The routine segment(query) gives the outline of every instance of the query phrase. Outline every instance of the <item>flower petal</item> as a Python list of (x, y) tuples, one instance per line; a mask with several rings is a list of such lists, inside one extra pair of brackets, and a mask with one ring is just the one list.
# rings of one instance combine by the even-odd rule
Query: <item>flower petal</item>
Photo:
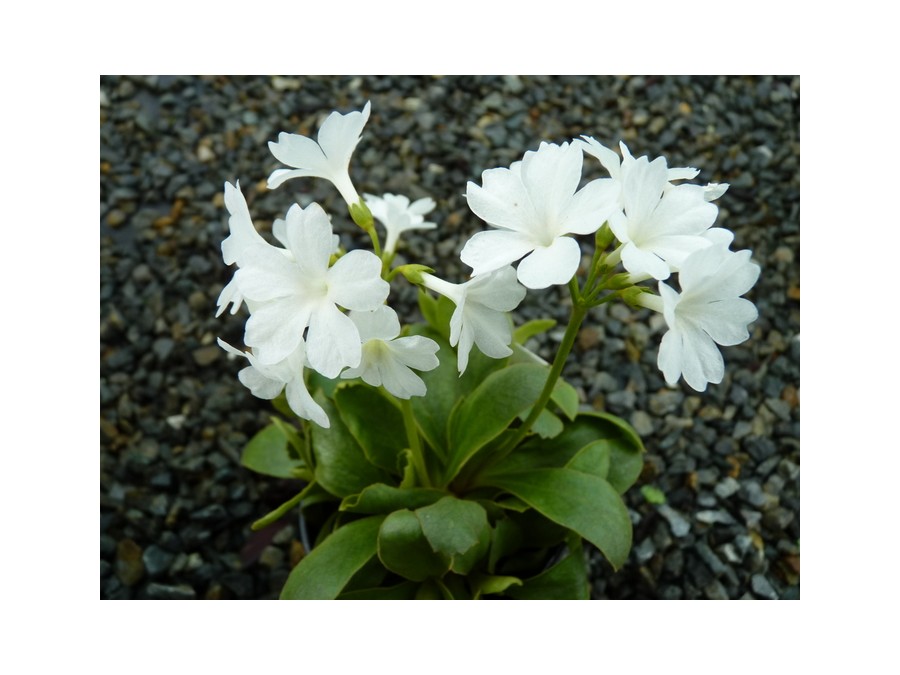
[(333, 232), (329, 217), (317, 203), (313, 202), (305, 210), (295, 203), (287, 212), (285, 229), (289, 247), (304, 278), (310, 280), (324, 278), (333, 248)]
[(632, 274), (641, 276), (648, 275), (658, 280), (662, 280), (667, 279), (670, 275), (670, 269), (668, 264), (652, 252), (643, 249), (639, 247), (632, 242), (627, 242), (622, 248), (621, 256), (623, 265), (628, 272)]
[(306, 388), (302, 375), (291, 380), (286, 387), (286, 396), (288, 404), (293, 411), (299, 416), (304, 419), (310, 420), (324, 428), (330, 428), (330, 422), (325, 412), (319, 404), (315, 402)]
[(385, 358), (380, 363), (382, 384), (386, 390), (395, 396), (402, 399), (408, 399), (412, 396), (424, 396), (426, 392), (426, 386), (423, 380), (408, 367), (394, 358)]
[(367, 102), (363, 110), (342, 114), (335, 111), (331, 113), (322, 125), (317, 136), (318, 143), (332, 167), (346, 167), (357, 145), (361, 139), (361, 133), (370, 116), (371, 103)]
[(309, 327), (307, 334), (307, 359), (312, 368), (327, 378), (336, 378), (344, 367), (357, 367), (361, 359), (361, 344), (358, 331), (352, 320), (330, 303), (324, 303), (310, 316)]
[[(533, 203), (541, 232), (551, 237), (561, 234), (557, 229), (560, 213), (571, 199), (578, 187), (582, 172), (583, 158), (581, 147), (566, 143), (559, 145), (542, 142), (538, 150), (526, 152), (522, 161), (521, 170), (522, 182)], [(536, 237), (539, 232), (532, 232)]]
[(489, 273), (507, 265), (519, 259), (534, 249), (537, 244), (528, 234), (506, 230), (488, 230), (477, 233), (466, 242), (460, 254), (462, 262), (473, 268), (473, 275), (479, 275)]
[(329, 299), (341, 306), (351, 310), (370, 311), (375, 309), (384, 302), (390, 291), (390, 285), (381, 278), (381, 260), (371, 252), (358, 249), (349, 252), (338, 260), (328, 271), (327, 276)]
[(362, 342), (372, 339), (391, 340), (395, 338), (400, 334), (401, 328), (397, 313), (387, 305), (379, 305), (374, 311), (351, 311), (349, 315), (351, 319), (357, 327)]
[[(274, 157), (283, 164), (299, 169), (311, 172), (305, 175), (321, 175), (328, 172), (327, 157), (318, 143), (305, 136), (281, 132), (278, 138), (278, 142), (269, 142), (268, 146)], [(273, 173), (269, 180), (270, 182), (275, 174)]]
[(264, 364), (275, 364), (287, 358), (301, 343), (303, 331), (307, 326), (310, 316), (310, 307), (301, 298), (291, 297), (274, 300), (261, 305), (253, 310), (245, 325), (244, 343), (254, 349), (255, 356)]
[(686, 383), (698, 392), (704, 392), (708, 383), (716, 384), (722, 381), (724, 374), (724, 362), (720, 352), (712, 338), (701, 330), (687, 326), (684, 330), (680, 331), (683, 343), (682, 374)]
[(508, 266), (486, 275), (475, 277), (463, 285), (464, 297), (499, 312), (508, 312), (514, 310), (524, 298), (527, 292), (525, 288), (517, 282), (517, 272), (512, 266)]
[(517, 173), (509, 169), (498, 168), (484, 171), (482, 175), (483, 188), (470, 181), (467, 185), (466, 199), (470, 209), (480, 218), (492, 226), (532, 235), (537, 229), (538, 217), (527, 191)]
[(423, 336), (408, 336), (392, 340), (387, 345), (394, 357), (408, 367), (421, 371), (430, 371), (439, 366), (438, 356), (436, 356), (439, 346), (435, 341)]
[(749, 338), (748, 325), (758, 318), (758, 311), (753, 303), (743, 298), (732, 298), (708, 303), (699, 308), (695, 315), (690, 310), (690, 304), (686, 309), (695, 324), (703, 330), (719, 345), (728, 346), (740, 344)]
[(274, 378), (268, 377), (258, 369), (252, 366), (250, 366), (241, 370), (238, 374), (238, 378), (241, 383), (250, 390), (255, 397), (266, 400), (271, 400), (277, 397), (285, 387), (285, 382)]
[(525, 287), (533, 289), (542, 289), (554, 285), (568, 283), (576, 273), (581, 259), (581, 252), (577, 241), (570, 237), (561, 236), (556, 238), (549, 247), (538, 247), (529, 255), (521, 261), (518, 267), (518, 279)]
[(270, 246), (258, 232), (252, 222), (246, 201), (240, 189), (239, 180), (234, 187), (226, 181), (224, 189), (224, 201), (229, 214), (229, 236), (224, 239), (221, 246), (224, 262), (229, 265), (238, 262), (243, 252), (250, 247), (259, 245)]
[(591, 234), (597, 231), (617, 208), (620, 191), (620, 186), (611, 179), (596, 179), (577, 192), (563, 212), (560, 219), (559, 234), (569, 233), (576, 234)]

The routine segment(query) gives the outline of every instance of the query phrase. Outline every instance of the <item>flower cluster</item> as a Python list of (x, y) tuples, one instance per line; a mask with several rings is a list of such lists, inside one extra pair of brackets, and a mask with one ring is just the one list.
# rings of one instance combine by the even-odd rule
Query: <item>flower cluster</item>
[[(291, 168), (274, 170), (267, 185), (275, 189), (289, 179), (314, 177), (330, 180), (346, 202), (352, 219), (372, 237), (374, 251), (341, 249), (329, 216), (319, 204), (294, 205), (272, 227), (280, 247), (269, 243), (254, 226), (239, 184), (225, 184), (225, 204), (229, 213), (229, 235), (222, 243), (223, 260), (239, 268), (218, 299), (218, 314), (246, 303), (249, 313), (244, 335), (246, 353), (222, 342), (223, 348), (250, 361), (239, 378), (256, 396), (271, 399), (285, 392), (288, 404), (300, 416), (327, 428), (330, 420), (306, 387), (304, 371), (312, 370), (327, 378), (360, 379), (401, 399), (426, 395), (426, 385), (415, 372), (437, 368), (438, 343), (424, 336), (404, 335), (396, 312), (387, 305), (391, 279), (402, 273), (410, 281), (450, 299), (455, 306), (449, 325), (449, 343), (456, 348), (459, 374), (466, 370), (473, 345), (492, 359), (511, 355), (512, 325), (508, 316), (531, 290), (569, 284), (575, 305), (584, 310), (615, 298), (661, 312), (669, 328), (660, 345), (658, 363), (669, 385), (681, 378), (697, 391), (722, 380), (725, 367), (717, 345), (734, 345), (750, 337), (747, 327), (758, 316), (754, 305), (743, 297), (760, 274), (748, 251), (731, 252), (732, 233), (714, 226), (718, 211), (714, 201), (726, 192), (727, 184), (696, 185), (684, 182), (698, 176), (697, 168), (669, 168), (665, 158), (635, 157), (620, 143), (621, 155), (588, 136), (557, 144), (544, 142), (508, 167), (483, 171), (480, 185), (469, 181), (466, 191), (467, 206), (491, 228), (472, 235), (460, 252), (461, 261), (472, 268), (471, 278), (459, 284), (443, 280), (421, 265), (391, 267), (401, 236), (408, 230), (438, 227), (424, 219), (436, 206), (430, 197), (411, 202), (405, 195), (359, 195), (350, 177), (350, 161), (371, 111), (369, 103), (360, 111), (330, 114), (321, 126), (316, 140), (284, 132), (268, 146), (276, 159)], [(577, 281), (583, 252), (577, 236), (594, 235), (595, 250), (583, 285)], [(582, 184), (584, 155), (595, 157), (610, 175)], [(639, 283), (650, 280), (658, 282), (658, 295)], [(386, 231), (383, 249), (379, 242), (376, 220)], [(666, 283), (677, 272), (680, 292)]]

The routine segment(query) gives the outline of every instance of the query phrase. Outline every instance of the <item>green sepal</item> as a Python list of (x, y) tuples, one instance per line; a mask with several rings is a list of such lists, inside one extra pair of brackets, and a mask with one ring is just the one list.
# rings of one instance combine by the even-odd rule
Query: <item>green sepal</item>
[(367, 487), (361, 493), (344, 498), (340, 506), (340, 510), (352, 513), (384, 514), (403, 509), (415, 509), (433, 504), (447, 495), (444, 491), (428, 488), (398, 488), (379, 483)]
[(281, 599), (335, 599), (351, 579), (376, 553), (378, 532), (384, 518), (383, 516), (370, 516), (344, 525), (330, 534), (293, 568), (281, 593)]
[(374, 219), (368, 207), (362, 199), (357, 203), (349, 205), (349, 212), (352, 219), (357, 225), (367, 232), (374, 227)]
[(377, 553), (380, 560), (387, 569), (413, 581), (422, 581), (434, 577), (440, 577), (450, 569), (450, 557), (436, 553), (432, 548), (422, 529), (420, 521), (413, 511), (405, 509), (390, 513), (382, 523), (378, 534)]
[(273, 423), (265, 427), (252, 437), (242, 452), (241, 463), (244, 467), (261, 474), (281, 478), (291, 478), (310, 477), (309, 472), (303, 461), (292, 455), (289, 449), (289, 439), (277, 424)]
[(406, 441), (404, 435), (397, 430), (403, 429), (403, 417), (397, 407), (376, 389), (364, 384), (355, 384), (338, 387), (334, 395), (334, 400), (344, 425), (362, 449), (370, 463), (380, 468), (395, 474), (399, 472), (398, 456)]
[(318, 483), (331, 494), (341, 498), (362, 492), (365, 488), (374, 483), (389, 483), (389, 475), (383, 470), (370, 463), (362, 449), (345, 425), (334, 404), (319, 391), (314, 399), (322, 406), (330, 421), (331, 427), (326, 429), (317, 426), (312, 429), (312, 445), (316, 463), (315, 476)]
[(617, 491), (605, 480), (597, 476), (568, 469), (549, 468), (490, 476), (490, 483), (507, 491), (521, 499), (548, 519), (573, 531), (596, 546), (616, 570), (623, 565), (630, 550), (632, 538), (632, 524), (627, 510)]

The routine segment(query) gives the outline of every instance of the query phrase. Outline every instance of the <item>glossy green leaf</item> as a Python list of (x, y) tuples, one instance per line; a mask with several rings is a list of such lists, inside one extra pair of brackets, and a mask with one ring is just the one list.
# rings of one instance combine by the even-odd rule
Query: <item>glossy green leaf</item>
[(419, 520), (413, 511), (403, 509), (392, 513), (385, 518), (381, 526), (378, 536), (377, 553), (383, 565), (388, 569), (412, 581), (423, 581), (432, 577), (440, 577), (450, 569), (450, 557), (435, 553), (423, 531)]
[(589, 586), (585, 561), (581, 545), (572, 550), (567, 557), (547, 570), (536, 576), (526, 580), (521, 586), (511, 586), (506, 589), (506, 595), (515, 599), (552, 599), (557, 600), (572, 599), (589, 600)]
[(376, 389), (364, 384), (338, 387), (335, 393), (334, 400), (345, 426), (363, 450), (370, 463), (392, 473), (398, 473), (398, 454), (407, 444), (401, 412)]
[(491, 483), (517, 496), (552, 521), (572, 530), (595, 545), (604, 555), (614, 568), (618, 569), (626, 560), (631, 546), (632, 528), (627, 509), (615, 489), (605, 480), (596, 476), (569, 469), (556, 469), (552, 468), (490, 476)]
[(358, 494), (346, 497), (340, 505), (340, 510), (355, 513), (384, 514), (403, 509), (415, 509), (435, 503), (447, 495), (444, 491), (428, 488), (399, 488), (379, 483), (371, 485)]
[(449, 457), (445, 476), (448, 480), (456, 476), (459, 470), (478, 450), (503, 432), (522, 411), (532, 406), (538, 397), (547, 377), (547, 368), (534, 364), (519, 364), (509, 366), (490, 375), (465, 399), (451, 421), (450, 437), (452, 451)]
[(326, 429), (316, 426), (312, 427), (312, 444), (316, 463), (315, 476), (318, 483), (329, 492), (338, 497), (345, 497), (362, 492), (365, 488), (374, 483), (389, 483), (389, 475), (369, 462), (362, 449), (344, 424), (334, 404), (320, 392), (315, 397), (317, 402), (322, 406), (330, 421), (330, 428)]
[(302, 461), (293, 456), (288, 447), (288, 439), (279, 427), (273, 423), (265, 427), (255, 435), (244, 448), (241, 459), (242, 466), (261, 474), (282, 478), (297, 478), (304, 465)]
[(535, 319), (525, 323), (514, 330), (513, 335), (513, 341), (523, 346), (530, 338), (543, 333), (553, 328), (557, 322), (552, 319)]
[(335, 599), (356, 572), (362, 568), (376, 553), (378, 532), (383, 520), (383, 516), (372, 516), (346, 524), (334, 531), (297, 564), (291, 572), (281, 593), (281, 599)]

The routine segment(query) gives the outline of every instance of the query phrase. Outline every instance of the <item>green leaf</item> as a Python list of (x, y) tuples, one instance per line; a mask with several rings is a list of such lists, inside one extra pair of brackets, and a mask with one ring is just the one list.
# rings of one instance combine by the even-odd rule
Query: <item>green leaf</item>
[(394, 586), (374, 588), (345, 592), (338, 596), (338, 600), (413, 600), (420, 585), (415, 582), (410, 581), (406, 581)]
[(577, 390), (562, 378), (558, 378), (551, 395), (551, 399), (570, 420), (574, 420), (578, 414), (580, 405), (580, 399)]
[(402, 413), (376, 389), (364, 384), (338, 387), (335, 393), (334, 400), (345, 425), (372, 464), (393, 473), (398, 473), (398, 454), (406, 445)]
[[(545, 408), (539, 415), (537, 419), (532, 426), (531, 431), (540, 437), (546, 439), (552, 438), (562, 433), (564, 429), (564, 425), (561, 419), (549, 410)], [(519, 418), (524, 421), (531, 409), (520, 414)]]
[(595, 475), (603, 479), (607, 479), (610, 467), (611, 455), (613, 444), (607, 439), (601, 439), (585, 446), (567, 463), (566, 467), (581, 472)]
[(317, 482), (330, 493), (338, 497), (345, 497), (362, 492), (365, 488), (374, 483), (386, 483), (390, 480), (388, 474), (370, 463), (362, 449), (344, 424), (333, 403), (320, 392), (314, 398), (322, 407), (329, 418), (331, 426), (327, 430), (316, 426), (312, 428), (312, 444), (316, 462), (315, 475)]
[(298, 563), (291, 572), (281, 593), (281, 599), (334, 599), (359, 569), (363, 567), (376, 553), (378, 532), (383, 520), (383, 516), (371, 516), (347, 524), (335, 530)]
[(531, 338), (547, 331), (553, 328), (557, 322), (552, 319), (536, 319), (527, 322), (514, 330), (513, 335), (513, 341), (521, 345), (523, 345)]
[(439, 366), (433, 370), (419, 373), (427, 388), (427, 395), (423, 397), (411, 397), (410, 402), (418, 426), (427, 441), (442, 458), (446, 458), (448, 447), (448, 424), (454, 407), (465, 398), (491, 373), (502, 368), (506, 363), (506, 359), (490, 359), (474, 349), (470, 355), (469, 364), (464, 374), (460, 376), (457, 369), (457, 355), (446, 339), (432, 329), (422, 325), (410, 326), (410, 334), (425, 336), (436, 341), (440, 347), (438, 352)]
[(450, 437), (452, 451), (448, 459), (445, 479), (451, 480), (459, 470), (478, 450), (503, 432), (522, 411), (532, 406), (538, 397), (547, 377), (547, 368), (535, 364), (520, 364), (509, 366), (490, 375), (465, 399), (451, 421)]
[(525, 581), (521, 586), (511, 586), (506, 589), (506, 595), (515, 599), (578, 599), (585, 600), (589, 599), (589, 585), (582, 547), (577, 544), (566, 558), (542, 573)]
[(477, 599), (483, 595), (501, 594), (512, 586), (519, 586), (523, 585), (522, 580), (516, 577), (510, 576), (484, 575), (474, 576), (472, 581), (475, 591), (475, 598)]
[(449, 322), (443, 327), (439, 319), (438, 306), (438, 301), (423, 289), (420, 288), (418, 295), (418, 304), (423, 317), (429, 326), (434, 330), (443, 335), (445, 339), (449, 339)]
[(420, 522), (422, 531), (434, 551), (451, 559), (451, 570), (465, 575), (484, 555), (490, 545), (491, 531), (485, 509), (476, 502), (447, 496), (432, 504), (418, 509), (414, 512)]
[(632, 528), (627, 509), (616, 491), (608, 482), (597, 476), (568, 469), (556, 469), (552, 468), (490, 476), (490, 483), (507, 491), (523, 500), (547, 518), (575, 532), (592, 543), (600, 550), (616, 570), (626, 561), (631, 546)]
[(296, 478), (304, 466), (303, 462), (292, 456), (288, 448), (288, 439), (279, 427), (273, 423), (265, 427), (253, 437), (245, 447), (241, 459), (242, 466), (261, 474), (282, 478)]
[(603, 413), (588, 412), (579, 414), (575, 420), (567, 425), (563, 433), (551, 439), (530, 439), (495, 466), (489, 468), (484, 475), (477, 478), (475, 484), (480, 485), (489, 484), (489, 476), (495, 473), (503, 473), (542, 468), (562, 468), (587, 446), (601, 440), (608, 441), (609, 459), (609, 468), (605, 479), (622, 495), (636, 480), (643, 466), (643, 447), (637, 435), (625, 421), (617, 417)]
[(340, 505), (340, 510), (354, 513), (385, 514), (402, 509), (414, 509), (432, 504), (445, 497), (447, 493), (440, 490), (428, 488), (398, 488), (379, 483), (367, 487), (359, 494), (346, 497)]
[(404, 509), (392, 513), (385, 518), (378, 533), (377, 553), (383, 565), (388, 569), (412, 581), (423, 581), (432, 577), (440, 577), (450, 569), (450, 558), (434, 552), (423, 531), (419, 519), (412, 511)]

